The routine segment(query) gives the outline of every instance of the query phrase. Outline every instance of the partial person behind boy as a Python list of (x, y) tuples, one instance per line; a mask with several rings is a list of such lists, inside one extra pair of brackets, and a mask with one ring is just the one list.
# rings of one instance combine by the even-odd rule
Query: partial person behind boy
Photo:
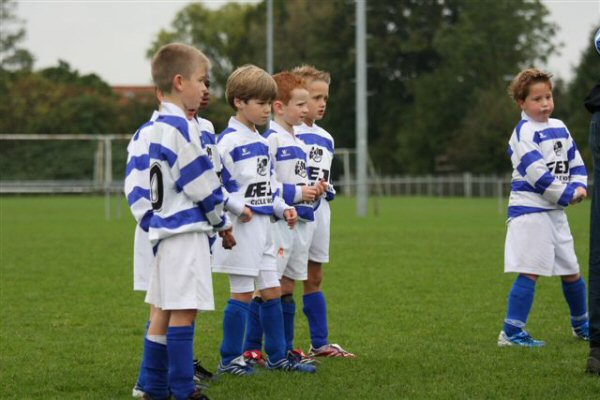
[(520, 120), (510, 138), (508, 151), (513, 167), (511, 190), (509, 201), (504, 271), (519, 273), (510, 292), (506, 317), (497, 341), (498, 346), (540, 347), (546, 345), (543, 341), (532, 338), (525, 328), (534, 299), (536, 282), (539, 276), (561, 276), (563, 293), (570, 309), (572, 331), (575, 336), (584, 340), (589, 340), (589, 328), (586, 304), (586, 287), (581, 275), (567, 218), (564, 209), (570, 204), (576, 204), (586, 197), (587, 172), (572, 136), (562, 121), (550, 117), (554, 108), (551, 75), (533, 68), (520, 71), (510, 86), (509, 92), (522, 111)]
[[(589, 131), (589, 144), (593, 159), (593, 186), (590, 225), (589, 270), (588, 278), (589, 282), (590, 344), (590, 351), (587, 364), (587, 373), (600, 374), (600, 79), (585, 99), (585, 105), (587, 109), (592, 115)], [(598, 52), (600, 53), (600, 42), (596, 44)], [(597, 34), (600, 35), (600, 29)]]
[[(314, 215), (313, 200), (325, 190), (326, 184), (310, 187), (307, 175), (307, 146), (295, 136), (294, 127), (300, 125), (308, 112), (308, 93), (301, 78), (287, 71), (273, 75), (277, 87), (277, 97), (272, 105), (274, 120), (270, 122), (269, 128), (263, 135), (268, 141), (270, 155), (285, 203), (294, 205), (299, 217), (299, 221), (294, 230), (290, 230), (282, 220), (276, 221), (273, 226), (273, 237), (277, 254), (277, 267), (282, 289), (282, 304), (286, 342), (286, 349), (290, 357), (300, 356), (297, 361), (306, 362), (302, 357), (303, 352), (293, 347), (295, 306), (293, 299), (296, 280), (305, 281), (307, 276), (308, 251), (312, 234)], [(263, 300), (259, 297), (255, 297), (250, 306), (249, 319), (244, 348), (245, 359), (261, 364), (262, 330), (258, 316), (259, 305)]]
[(161, 47), (152, 59), (152, 74), (154, 82), (164, 96), (160, 114), (153, 126), (149, 145), (150, 195), (153, 211), (149, 226), (149, 238), (156, 250), (156, 261), (153, 266), (145, 301), (157, 307), (146, 336), (142, 368), (145, 375), (144, 398), (165, 399), (172, 395), (177, 399), (206, 399), (194, 382), (193, 347), (195, 318), (198, 310), (214, 310), (208, 233), (213, 231), (230, 232), (230, 223), (223, 211), (224, 202), (220, 182), (195, 130), (191, 116), (198, 108), (205, 88), (204, 81), (210, 63), (202, 52), (190, 46), (173, 43)]
[(226, 86), (226, 98), (236, 115), (229, 120), (228, 128), (219, 135), (217, 149), (222, 162), (221, 176), (224, 188), (229, 193), (226, 208), (231, 214), (237, 245), (230, 251), (215, 245), (212, 271), (229, 274), (231, 296), (224, 311), (223, 328), (223, 339), (220, 350), (221, 358), (217, 374), (248, 375), (253, 373), (253, 368), (245, 362), (243, 355), (243, 345), (248, 316), (248, 308), (255, 290), (259, 291), (263, 301), (260, 305), (259, 316), (265, 335), (265, 349), (268, 356), (267, 369), (315, 373), (315, 367), (302, 365), (286, 357), (284, 327), (281, 303), (281, 291), (276, 267), (271, 224), (272, 215), (285, 220), (290, 229), (297, 223), (297, 215), (294, 208), (287, 205), (281, 198), (277, 190), (278, 184), (275, 179), (267, 142), (256, 129), (256, 125), (265, 125), (269, 119), (271, 104), (277, 93), (276, 85), (271, 76), (263, 70), (253, 65), (245, 65), (235, 70), (228, 79)]
[(309, 250), (308, 279), (304, 281), (303, 311), (308, 320), (311, 340), (310, 356), (321, 357), (355, 357), (355, 355), (345, 350), (339, 344), (330, 344), (327, 315), (327, 303), (322, 289), (323, 271), (323, 264), (329, 261), (331, 212), (329, 204), (335, 197), (335, 191), (331, 183), (331, 167), (334, 154), (334, 138), (326, 131), (315, 123), (324, 117), (329, 97), (330, 73), (305, 65), (293, 69), (292, 72), (302, 78), (305, 82), (309, 91), (308, 112), (303, 124), (296, 128), (297, 137), (304, 141), (309, 148), (307, 169), (310, 185), (319, 185), (321, 181), (327, 183), (327, 189), (322, 197), (315, 202), (315, 227)]

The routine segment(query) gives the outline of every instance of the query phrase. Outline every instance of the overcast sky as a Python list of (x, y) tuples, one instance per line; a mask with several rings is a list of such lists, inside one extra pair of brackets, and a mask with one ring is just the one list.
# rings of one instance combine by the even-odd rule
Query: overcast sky
[[(27, 36), (23, 45), (35, 55), (35, 69), (57, 65), (58, 59), (65, 60), (75, 69), (84, 74), (95, 73), (112, 85), (141, 85), (150, 84), (149, 63), (144, 54), (160, 30), (168, 28), (176, 13), (192, 1), (112, 0), (81, 0), (77, 1), (57, 0), (18, 0), (17, 15), (24, 20)], [(589, 34), (593, 27), (600, 27), (600, 0), (542, 0), (551, 11), (551, 19), (560, 25), (558, 41), (565, 43), (560, 56), (553, 57), (546, 68), (557, 76), (567, 80), (571, 79), (573, 66), (578, 64), (582, 51), (586, 48)], [(210, 7), (218, 7), (228, 0), (202, 0)]]

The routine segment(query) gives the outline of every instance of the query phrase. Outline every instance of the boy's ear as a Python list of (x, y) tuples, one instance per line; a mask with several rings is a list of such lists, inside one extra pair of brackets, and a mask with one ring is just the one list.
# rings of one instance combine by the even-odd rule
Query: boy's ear
[(178, 74), (173, 77), (172, 86), (174, 87), (172, 88), (178, 91), (181, 91), (183, 86), (183, 76), (179, 74)]
[(524, 100), (520, 99), (519, 100), (518, 98), (517, 103), (519, 107), (520, 108), (522, 109), (523, 108)]
[(235, 107), (238, 108), (242, 105), (243, 100), (240, 99), (236, 97), (235, 96), (233, 102)]
[(283, 103), (281, 100), (275, 100), (272, 104), (273, 111), (276, 113), (282, 113), (283, 111), (284, 104)]

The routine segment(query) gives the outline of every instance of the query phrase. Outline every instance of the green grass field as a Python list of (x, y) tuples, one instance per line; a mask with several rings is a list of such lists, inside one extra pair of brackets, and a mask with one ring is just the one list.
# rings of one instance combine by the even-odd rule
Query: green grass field
[[(540, 278), (528, 330), (548, 343), (545, 349), (496, 348), (496, 340), (504, 317), (507, 295), (515, 276), (503, 274), (504, 217), (494, 199), (388, 198), (379, 200), (380, 215), (361, 219), (355, 216), (353, 199), (340, 198), (333, 203), (332, 262), (326, 266), (324, 287), (329, 306), (330, 338), (358, 355), (357, 360), (323, 360), (316, 375), (306, 376), (262, 372), (251, 378), (224, 377), (213, 384), (207, 393), (212, 399), (420, 399), (443, 398), (599, 399), (600, 379), (583, 374), (588, 345), (571, 337), (568, 309), (562, 295), (559, 278)], [(0, 318), (0, 399), (128, 399), (137, 377), (147, 310), (142, 294), (132, 292), (132, 243), (134, 224), (123, 202), (121, 219), (105, 220), (102, 197), (1, 197)], [(212, 371), (217, 366), (222, 314), (228, 295), (227, 277), (214, 275), (217, 312), (201, 314), (197, 322), (196, 353)], [(568, 211), (582, 270), (587, 273), (589, 237), (589, 202)], [(309, 347), (306, 319), (301, 311), (301, 299), (298, 295), (296, 346)]]

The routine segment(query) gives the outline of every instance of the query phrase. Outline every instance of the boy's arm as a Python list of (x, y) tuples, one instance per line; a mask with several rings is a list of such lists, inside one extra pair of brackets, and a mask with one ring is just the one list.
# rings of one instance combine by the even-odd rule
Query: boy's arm
[(224, 201), (225, 210), (228, 211), (237, 216), (242, 215), (245, 207), (245, 203), (244, 199), (239, 197), (239, 187), (237, 182), (233, 179), (231, 171), (233, 171), (234, 166), (231, 157), (227, 152), (225, 146), (221, 143), (217, 144), (217, 148), (221, 162), (221, 172), (220, 177), (225, 200)]
[(230, 223), (223, 211), (224, 201), (223, 193), (219, 179), (216, 174), (212, 162), (200, 144), (193, 141), (184, 143), (179, 149), (176, 164), (179, 171), (179, 177), (176, 181), (177, 187), (182, 190), (193, 202), (198, 204), (203, 210), (210, 224), (217, 230), (229, 229)]
[(127, 198), (131, 213), (136, 221), (144, 231), (148, 231), (149, 225), (149, 221), (152, 215), (152, 207), (150, 199), (149, 178), (149, 158), (147, 148), (144, 149), (145, 143), (140, 140), (135, 141), (133, 139), (128, 147), (128, 155), (125, 174), (124, 187), (124, 191)]
[(520, 134), (520, 139), (516, 141), (512, 144), (512, 152), (513, 164), (521, 176), (539, 193), (547, 200), (558, 205), (565, 207), (573, 200), (575, 192), (575, 187), (569, 184), (566, 184), (557, 179), (549, 170), (542, 155), (540, 146), (535, 142), (534, 137), (535, 133), (529, 129), (523, 127)]
[(567, 153), (569, 164), (569, 182), (576, 187), (581, 187), (587, 190), (587, 171), (581, 156), (578, 150), (575, 142), (571, 136), (569, 142), (570, 147)]

